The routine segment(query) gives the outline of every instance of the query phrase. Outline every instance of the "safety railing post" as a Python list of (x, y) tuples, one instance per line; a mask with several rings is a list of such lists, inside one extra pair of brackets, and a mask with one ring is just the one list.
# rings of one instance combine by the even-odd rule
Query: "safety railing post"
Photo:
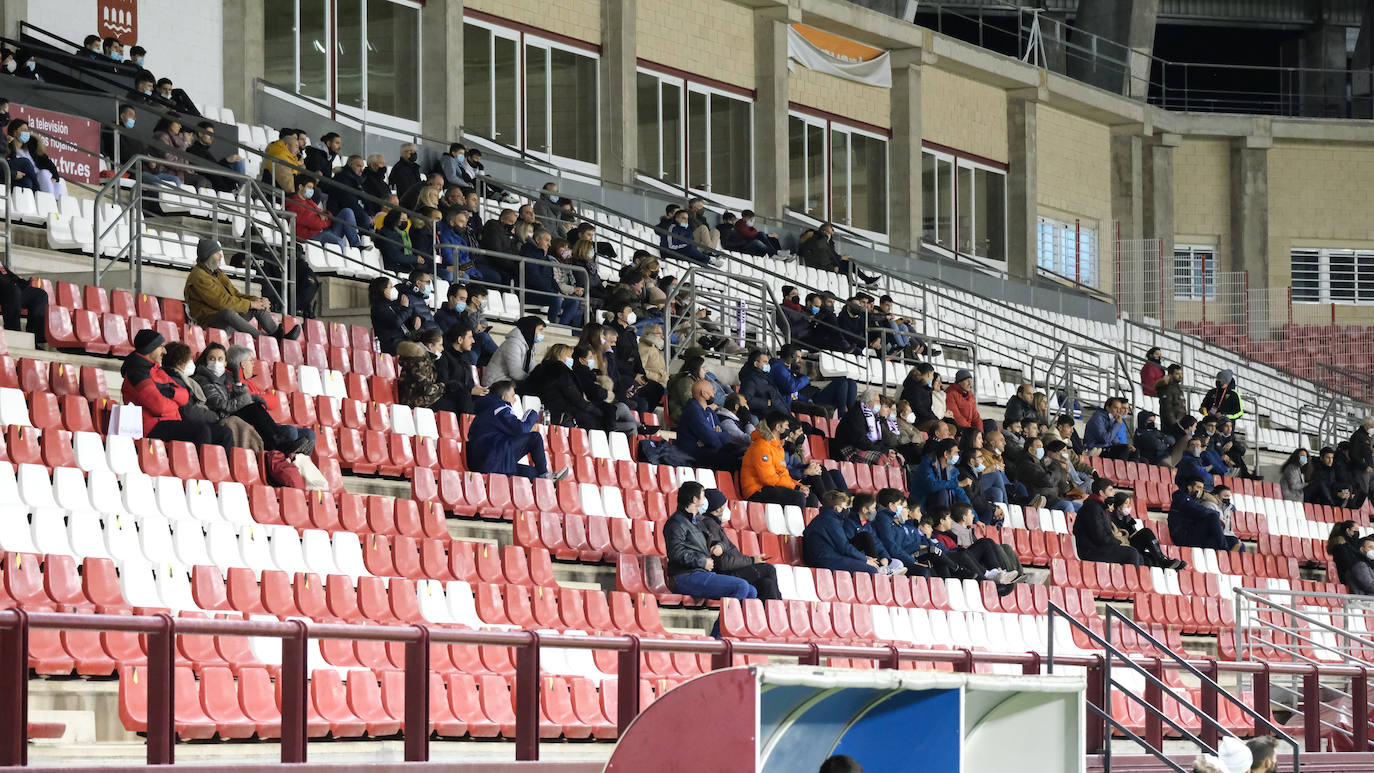
[(8, 627), (0, 628), (0, 684), (6, 687), (0, 691), (0, 766), (27, 766), (27, 719), (29, 682), (27, 661), (28, 643), (28, 613), (19, 609), (9, 609), (8, 613), (15, 621)]
[(172, 765), (175, 760), (175, 669), (174, 619), (166, 613), (157, 615), (160, 622), (159, 630), (147, 635), (147, 677), (146, 681), (147, 699), (147, 765)]
[(1321, 748), (1321, 724), (1320, 673), (1317, 666), (1312, 665), (1303, 676), (1303, 723), (1305, 750), (1311, 752), (1319, 752)]
[(807, 653), (798, 657), (798, 665), (807, 666), (819, 666), (821, 659), (819, 645), (810, 642)]
[(1352, 678), (1351, 693), (1353, 733), (1353, 749), (1362, 753), (1368, 750), (1369, 740), (1369, 724), (1368, 687), (1369, 669), (1364, 666), (1359, 666), (1359, 674)]
[[(967, 648), (960, 649), (962, 656), (954, 662), (953, 668), (956, 673), (973, 673), (974, 669), (974, 657), (972, 651)], [(894, 658), (897, 649), (894, 646)]]
[[(1110, 714), (1112, 708), (1105, 704), (1107, 691), (1106, 670), (1106, 659), (1101, 655), (1097, 655), (1094, 662), (1087, 670), (1087, 683), (1086, 698), (1089, 703), (1097, 705), (1105, 714)], [(1106, 720), (1101, 718), (1092, 718), (1087, 722), (1086, 743), (1086, 753), (1092, 754), (1098, 752), (1105, 746), (1106, 734)]]
[(1271, 682), (1270, 665), (1266, 662), (1262, 662), (1260, 670), (1252, 676), (1252, 693), (1254, 704), (1254, 710), (1259, 716), (1255, 718), (1253, 732), (1258, 736), (1268, 731), (1263, 724), (1266, 718), (1271, 717)]
[[(1161, 748), (1163, 741), (1163, 729), (1162, 706), (1163, 694), (1161, 683), (1151, 680), (1146, 683), (1145, 690), (1145, 698), (1150, 710), (1146, 711), (1145, 726), (1145, 738), (1150, 745), (1156, 748)], [(1150, 674), (1157, 680), (1162, 681), (1164, 675), (1162, 661), (1159, 657), (1154, 657), (1145, 667)]]
[(1219, 745), (1220, 735), (1218, 708), (1218, 693), (1213, 684), (1217, 681), (1219, 674), (1219, 669), (1215, 658), (1206, 658), (1207, 665), (1201, 669), (1212, 682), (1202, 682), (1200, 707), (1205, 715), (1216, 721), (1210, 722), (1203, 720), (1201, 724), (1201, 737), (1208, 746), (1215, 748)]
[(618, 652), (617, 657), (617, 715), (616, 720), (618, 733), (622, 734), (640, 711), (640, 697), (641, 649), (639, 636), (629, 635), (630, 642), (627, 648)]
[(539, 757), (540, 727), (540, 635), (530, 630), (527, 634), (528, 641), (516, 649), (515, 707), (516, 715), (516, 762), (537, 761)]
[(424, 626), (415, 626), (418, 632), (417, 639), (405, 643), (405, 686), (404, 731), (405, 761), (410, 762), (427, 762), (429, 758), (430, 644), (430, 630)]
[(733, 667), (733, 658), (734, 642), (729, 639), (722, 639), (718, 642), (723, 646), (720, 652), (712, 654), (711, 659), (711, 670), (718, 670)]
[(307, 626), (302, 620), (291, 621), (296, 625), (296, 632), (282, 639), (281, 670), (279, 680), (281, 699), (281, 763), (286, 764), (307, 762), (307, 729)]

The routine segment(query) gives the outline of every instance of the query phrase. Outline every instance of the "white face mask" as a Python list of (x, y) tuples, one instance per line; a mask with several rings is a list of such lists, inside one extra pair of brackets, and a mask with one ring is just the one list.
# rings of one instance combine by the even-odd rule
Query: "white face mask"
[(632, 311), (626, 314), (626, 325), (634, 325), (637, 319), (635, 313)]
[(1374, 549), (1365, 552), (1365, 557), (1370, 560), (1374, 560)]
[(728, 523), (731, 518), (731, 513), (730, 508), (726, 507), (719, 514), (719, 519), (722, 524)]
[(1121, 509), (1122, 516), (1131, 516), (1132, 512), (1131, 507), (1125, 507)]
[(398, 290), (393, 286), (387, 288), (385, 292), (385, 296), (388, 301), (395, 301), (398, 297)]
[(192, 376), (196, 369), (194, 362), (189, 362), (182, 368), (183, 375), (188, 378)]
[(909, 412), (905, 415), (904, 420), (908, 423), (913, 423), (916, 417), (915, 412)]
[(214, 360), (216, 361), (209, 361), (206, 366), (208, 372), (213, 376), (218, 377), (224, 374), (226, 367), (224, 361)]

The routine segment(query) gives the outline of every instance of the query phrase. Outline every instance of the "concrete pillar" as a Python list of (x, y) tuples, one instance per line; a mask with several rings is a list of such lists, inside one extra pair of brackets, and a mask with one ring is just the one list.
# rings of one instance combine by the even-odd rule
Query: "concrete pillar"
[(1008, 171), (1007, 176), (1007, 227), (1008, 271), (1014, 278), (1031, 279), (1036, 276), (1037, 198), (1037, 140), (1038, 88), (1009, 92), (1007, 98)]
[(1145, 180), (1143, 201), (1144, 237), (1155, 239), (1160, 245), (1157, 252), (1161, 256), (1172, 256), (1174, 241), (1174, 202), (1173, 159), (1174, 149), (1181, 145), (1182, 135), (1165, 133), (1157, 135), (1146, 145)]
[(420, 58), (421, 98), (420, 105), (422, 134), (446, 141), (456, 141), (460, 135), (463, 122), (464, 72), (463, 0), (444, 0), (444, 2), (426, 4), (421, 10), (422, 40), (422, 54)]
[[(1138, 314), (1147, 306), (1144, 296), (1149, 293), (1149, 286), (1158, 277), (1150, 271), (1157, 268), (1140, 248), (1144, 237), (1144, 146), (1143, 127), (1139, 124), (1112, 126), (1110, 145), (1110, 179), (1112, 220), (1119, 225), (1120, 239), (1127, 243), (1098, 274), (1103, 277), (1111, 276), (1115, 286), (1112, 290), (1120, 300), (1123, 309)], [(1112, 223), (1107, 223), (1104, 229), (1108, 238), (1116, 238)]]
[[(1081, 54), (1068, 60), (1068, 72), (1070, 76), (1116, 93), (1142, 97), (1148, 91), (1149, 57), (1152, 52), (1154, 31), (1160, 0), (1080, 0), (1074, 22), (1076, 27), (1097, 37), (1097, 59), (1085, 58)], [(1075, 41), (1075, 45), (1092, 49), (1094, 41), (1090, 38), (1084, 41)]]
[(625, 184), (633, 184), (638, 166), (637, 151), (638, 108), (637, 103), (637, 51), (636, 47), (637, 7), (635, 0), (602, 0), (601, 27), (602, 46), (600, 72), (600, 94), (603, 107), (600, 123), (600, 142), (601, 174), (606, 179)]
[(889, 236), (891, 245), (897, 249), (916, 250), (923, 234), (921, 84), (920, 49), (901, 49), (891, 53), (892, 85), (890, 103), (892, 138), (890, 146), (889, 185)]
[(756, 88), (756, 98), (754, 106), (754, 210), (779, 217), (788, 204), (789, 164), (788, 122), (789, 76), (787, 49), (787, 33), (790, 22), (789, 9), (785, 7), (772, 7), (757, 10), (754, 15)]
[(254, 81), (265, 76), (265, 0), (223, 0), (223, 40), (222, 57), (224, 105), (232, 109), (238, 121), (251, 124), (257, 122)]
[(29, 19), (28, 8), (29, 0), (0, 0), (0, 36), (8, 37), (16, 40), (20, 38), (19, 25), (20, 21)]
[(1341, 25), (1322, 23), (1317, 25), (1304, 35), (1299, 44), (1300, 66), (1308, 69), (1299, 75), (1300, 96), (1302, 115), (1322, 117), (1346, 117), (1346, 87), (1347, 49), (1346, 28)]
[[(1248, 287), (1251, 300), (1249, 314), (1253, 330), (1262, 331), (1268, 328), (1269, 225), (1268, 220), (1268, 152), (1272, 145), (1272, 136), (1249, 136), (1234, 140), (1231, 150), (1231, 176), (1230, 183), (1232, 207), (1231, 230), (1231, 270), (1248, 272)], [(1237, 298), (1227, 310), (1232, 320), (1245, 319), (1245, 310)]]
[(1351, 93), (1352, 101), (1350, 113), (1351, 118), (1374, 118), (1374, 0), (1361, 0), (1361, 24), (1351, 63)]

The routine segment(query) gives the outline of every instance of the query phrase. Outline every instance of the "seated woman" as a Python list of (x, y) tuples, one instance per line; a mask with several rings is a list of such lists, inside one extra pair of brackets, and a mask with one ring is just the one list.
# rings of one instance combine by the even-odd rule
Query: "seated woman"
[[(11, 120), (7, 128), (10, 140), (10, 163), (16, 174), (15, 186), (27, 187), (50, 194), (59, 199), (66, 194), (65, 182), (59, 173), (57, 166), (46, 153), (46, 141), (41, 137), (32, 134), (26, 121), (18, 118)], [(21, 160), (34, 170), (34, 175), (27, 180), (18, 177), (18, 171), (29, 172), (17, 160)]]
[(391, 278), (384, 276), (372, 279), (368, 287), (368, 293), (372, 326), (381, 352), (395, 355), (399, 344), (408, 338), (409, 333), (419, 327), (420, 321), (415, 315), (415, 310), (410, 307), (408, 297), (399, 293)]
[(542, 317), (526, 316), (517, 321), (516, 325), (507, 335), (488, 364), (483, 380), (485, 385), (489, 387), (496, 382), (506, 380), (518, 384), (527, 378), (533, 366), (533, 358), (535, 346), (544, 339), (543, 332), (546, 325)]
[(610, 380), (598, 371), (598, 359), (586, 345), (580, 344), (572, 349), (573, 366), (572, 371), (575, 381), (585, 400), (597, 409), (602, 418), (603, 425), (610, 431), (625, 432), (635, 432), (639, 425), (633, 412), (626, 404), (614, 401), (613, 396), (609, 390)]
[(555, 344), (549, 347), (540, 363), (533, 369), (519, 391), (523, 394), (538, 396), (554, 424), (591, 429), (606, 429), (603, 411), (587, 399), (574, 373), (575, 361), (573, 347), (566, 344)]
[(279, 424), (274, 420), (266, 407), (266, 398), (252, 381), (253, 365), (250, 351), (245, 347), (231, 346), (227, 351), (217, 343), (210, 343), (201, 354), (194, 377), (204, 391), (206, 407), (217, 415), (221, 420), (230, 416), (237, 416), (250, 424), (257, 432), (267, 450), (280, 450), (289, 457), (297, 453), (308, 453), (314, 448), (314, 430)]
[(397, 379), (397, 398), (400, 403), (416, 408), (431, 408), (445, 395), (445, 384), (438, 382), (436, 360), (442, 353), (442, 337), (437, 329), (427, 328), (415, 333), (410, 340), (401, 342), (397, 348), (397, 364), (399, 369)]
[(1148, 565), (1178, 570), (1186, 569), (1187, 563), (1183, 560), (1170, 558), (1163, 550), (1155, 534), (1150, 528), (1142, 526), (1140, 520), (1133, 515), (1133, 498), (1125, 492), (1119, 492), (1105, 502), (1113, 530), (1140, 553)]
[(234, 447), (245, 447), (260, 453), (263, 449), (261, 438), (253, 427), (237, 416), (230, 416), (222, 419), (207, 407), (204, 393), (199, 383), (192, 377), (196, 371), (189, 346), (179, 342), (170, 342), (165, 345), (162, 366), (175, 383), (188, 391), (190, 398), (188, 404), (181, 408), (181, 417), (210, 425), (212, 443), (228, 449)]
[(165, 350), (166, 339), (154, 330), (144, 328), (135, 335), (133, 343), (134, 349), (125, 359), (120, 371), (123, 378), (121, 397), (124, 403), (138, 405), (143, 409), (143, 437), (167, 441), (185, 441), (200, 445), (211, 442), (211, 431), (207, 423), (182, 418), (181, 408), (190, 402), (189, 391), (177, 384), (161, 366)]

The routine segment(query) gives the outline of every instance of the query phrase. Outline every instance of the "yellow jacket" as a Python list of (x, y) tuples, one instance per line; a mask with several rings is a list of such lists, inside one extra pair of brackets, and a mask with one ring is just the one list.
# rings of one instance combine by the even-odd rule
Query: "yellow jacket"
[(266, 150), (273, 183), (289, 194), (295, 193), (295, 179), (296, 171), (293, 167), (301, 165), (300, 159), (288, 151), (283, 141), (279, 139), (270, 143)]
[(192, 268), (185, 283), (184, 296), (189, 311), (194, 319), (202, 324), (217, 312), (226, 308), (245, 315), (250, 309), (250, 296), (239, 291), (222, 271), (210, 272), (199, 264)]

